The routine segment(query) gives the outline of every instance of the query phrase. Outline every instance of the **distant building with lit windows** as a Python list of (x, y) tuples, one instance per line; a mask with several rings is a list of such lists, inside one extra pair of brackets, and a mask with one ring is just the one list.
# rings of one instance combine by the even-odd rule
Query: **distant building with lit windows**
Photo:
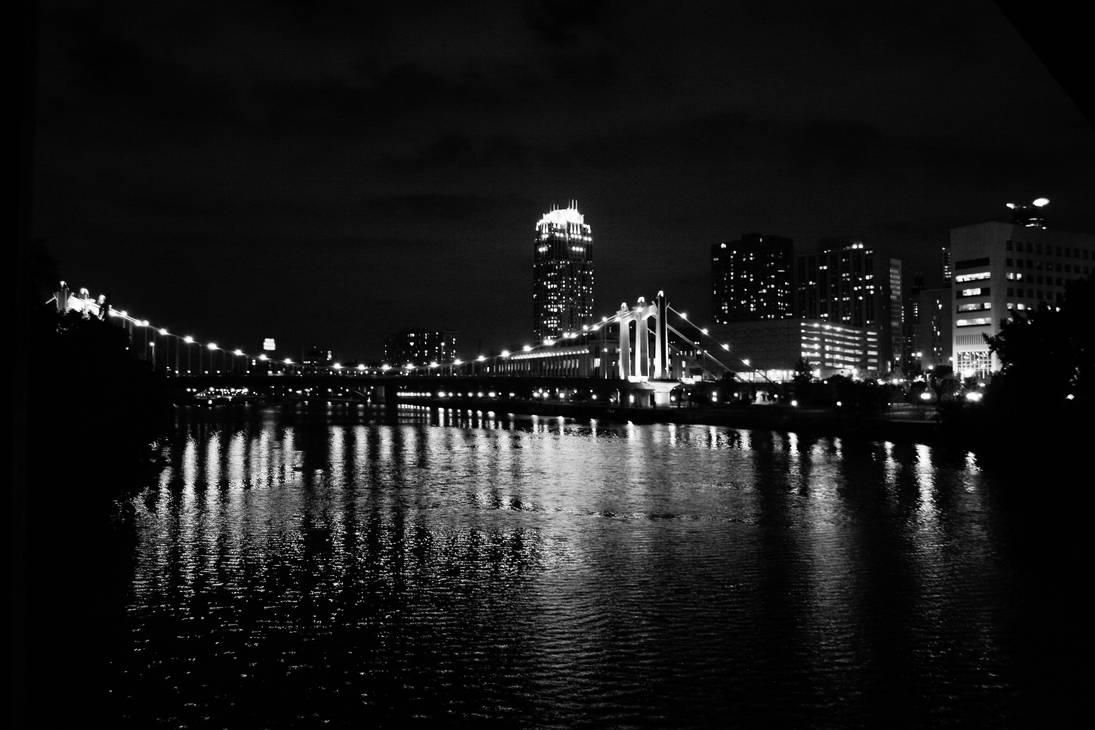
[[(731, 343), (731, 351), (736, 357), (747, 358), (750, 366), (762, 372), (764, 377), (777, 382), (786, 382), (793, 379), (800, 358), (815, 377), (824, 378), (837, 374), (852, 377), (877, 378), (884, 374), (884, 363), (881, 358), (881, 337), (878, 330), (839, 324), (822, 320), (793, 318), (774, 321), (740, 321), (721, 326), (715, 330), (715, 336)], [(751, 373), (744, 373), (738, 376), (747, 381), (755, 379)]]
[(533, 336), (537, 342), (560, 338), (566, 333), (577, 332), (593, 322), (594, 285), (593, 240), (590, 227), (578, 210), (576, 201), (572, 201), (567, 208), (554, 207), (542, 216), (536, 226), (533, 256), (533, 313), (534, 319)]
[(1026, 217), (1015, 218), (1015, 222), (989, 222), (950, 229), (951, 252), (954, 265), (954, 305), (952, 309), (954, 368), (961, 376), (985, 376), (1000, 369), (1000, 361), (990, 352), (984, 336), (994, 336), (1004, 321), (1015, 311), (1026, 311), (1059, 306), (1065, 294), (1065, 284), (1071, 280), (1090, 276), (1095, 265), (1095, 235), (1064, 232), (1045, 228), (1041, 210), (1049, 202), (1041, 198), (1030, 205), (1039, 210), (1037, 224), (1031, 225)]
[(792, 239), (771, 235), (753, 234), (745, 235), (735, 241), (713, 244), (711, 248), (712, 266), (712, 305), (714, 322), (716, 326), (738, 321), (776, 320), (794, 317), (794, 291), (792, 287), (794, 264)]
[[(799, 318), (825, 321), (877, 332), (881, 337), (881, 358), (884, 375), (890, 371), (895, 355), (901, 354), (900, 292), (901, 264), (899, 260), (882, 257), (858, 239), (823, 239), (817, 252), (800, 255), (796, 260), (796, 314)], [(898, 312), (893, 312), (892, 291), (896, 289)]]
[(385, 363), (394, 366), (403, 366), (410, 364), (420, 366), (432, 363), (451, 363), (456, 357), (457, 332), (448, 330), (404, 329), (385, 338), (384, 351)]
[(929, 288), (924, 286), (922, 275), (917, 275), (906, 299), (904, 316), (905, 348), (906, 357), (905, 368), (907, 374), (919, 374), (951, 367), (952, 351), (952, 288), (948, 286)]

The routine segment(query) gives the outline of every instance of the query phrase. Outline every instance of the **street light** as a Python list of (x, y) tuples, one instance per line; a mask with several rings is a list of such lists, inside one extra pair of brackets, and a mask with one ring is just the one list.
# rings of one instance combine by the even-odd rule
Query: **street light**
[[(191, 365), (192, 367), (192, 352), (190, 346), (187, 349), (187, 375), (192, 372)], [(188, 335), (183, 338), (183, 342), (189, 345), (193, 344), (194, 340), (192, 336)], [(200, 350), (199, 352), (199, 370), (200, 368)]]
[[(219, 349), (216, 343), (209, 342), (206, 347), (211, 353), (210, 358), (210, 362), (209, 366), (211, 371), (215, 369), (215, 352)], [(215, 371), (218, 373), (220, 371)]]

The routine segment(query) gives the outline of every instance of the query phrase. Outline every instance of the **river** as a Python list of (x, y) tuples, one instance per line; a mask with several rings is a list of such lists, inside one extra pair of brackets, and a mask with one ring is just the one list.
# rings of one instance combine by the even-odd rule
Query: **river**
[(1043, 627), (1042, 584), (1024, 553), (1027, 544), (1007, 492), (967, 454), (944, 457), (929, 446), (822, 438), (694, 425), (634, 425), (404, 407), (394, 420), (355, 404), (180, 408), (158, 480), (134, 500), (132, 565), (122, 637), (114, 644), (103, 679), (119, 717), (139, 726), (238, 727), (457, 725), (548, 726), (929, 727), (1014, 725), (1061, 677)]

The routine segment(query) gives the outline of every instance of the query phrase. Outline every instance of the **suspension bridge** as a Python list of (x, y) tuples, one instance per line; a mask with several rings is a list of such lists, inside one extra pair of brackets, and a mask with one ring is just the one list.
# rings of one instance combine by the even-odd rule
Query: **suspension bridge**
[(117, 322), (126, 328), (131, 348), (155, 370), (193, 394), (219, 389), (261, 391), (286, 396), (323, 394), (365, 399), (388, 404), (426, 399), (467, 398), (480, 399), (565, 397), (640, 407), (670, 405), (673, 391), (680, 386), (715, 381), (724, 382), (728, 375), (776, 386), (729, 343), (716, 341), (709, 329), (695, 323), (671, 305), (661, 290), (649, 301), (640, 296), (633, 305), (623, 301), (617, 311), (558, 338), (449, 362), (362, 364), (348, 366), (337, 362), (318, 364), (223, 347), (213, 340), (201, 340), (176, 328), (158, 326), (123, 309), (114, 308), (102, 295), (94, 299), (85, 287), (73, 293), (63, 281), (47, 304), (54, 304), (60, 314), (75, 312), (83, 317)]

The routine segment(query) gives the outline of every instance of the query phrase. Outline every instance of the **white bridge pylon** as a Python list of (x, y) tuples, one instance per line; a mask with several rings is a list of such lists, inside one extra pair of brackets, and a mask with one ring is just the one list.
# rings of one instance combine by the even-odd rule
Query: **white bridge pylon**
[[(640, 297), (636, 305), (629, 308), (625, 301), (614, 317), (619, 323), (619, 338), (617, 368), (620, 380), (634, 381), (653, 379), (665, 379), (668, 375), (668, 340), (666, 316), (667, 307), (664, 292), (659, 291), (653, 303), (647, 303), (644, 297)], [(655, 337), (653, 363), (649, 354), (649, 321), (653, 317)], [(634, 323), (634, 347), (632, 347), (632, 323)]]

